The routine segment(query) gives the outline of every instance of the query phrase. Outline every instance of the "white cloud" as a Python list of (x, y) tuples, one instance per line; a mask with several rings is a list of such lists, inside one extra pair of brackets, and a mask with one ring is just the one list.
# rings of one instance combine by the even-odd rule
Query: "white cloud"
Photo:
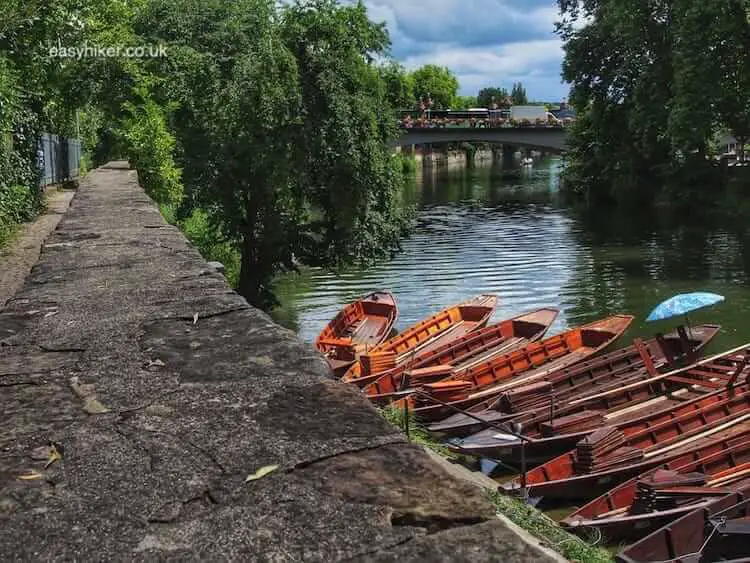
[(557, 99), (567, 95), (567, 86), (561, 84), (560, 66), (563, 56), (561, 42), (552, 32), (558, 15), (554, 0), (420, 0), (366, 0), (369, 14), (374, 21), (385, 22), (391, 35), (393, 55), (408, 68), (415, 68), (425, 64), (436, 64), (449, 67), (459, 78), (462, 95), (473, 95), (484, 86), (501, 86), (509, 88), (514, 81), (522, 81), (532, 99)]

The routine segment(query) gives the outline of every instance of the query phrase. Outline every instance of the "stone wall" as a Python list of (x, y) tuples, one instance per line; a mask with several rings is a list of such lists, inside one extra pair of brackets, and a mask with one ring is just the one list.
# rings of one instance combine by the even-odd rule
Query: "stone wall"
[[(20, 291), (0, 313), (0, 403), (3, 415), (0, 436), (0, 557), (6, 561), (94, 560), (403, 561), (539, 561), (544, 556), (498, 521), (481, 491), (450, 475), (384, 421), (356, 390), (331, 380), (321, 356), (235, 294), (176, 229), (166, 224), (124, 163), (114, 163), (92, 172), (82, 183), (67, 214), (45, 244), (39, 260)], [(279, 466), (261, 479), (247, 481), (260, 467)], [(50, 443), (62, 456), (50, 456)]]

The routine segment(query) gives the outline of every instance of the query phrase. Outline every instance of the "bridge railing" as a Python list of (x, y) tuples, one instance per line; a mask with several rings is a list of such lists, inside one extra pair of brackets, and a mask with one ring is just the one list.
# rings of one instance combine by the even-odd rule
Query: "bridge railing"
[(469, 128), (515, 128), (524, 127), (529, 128), (560, 129), (568, 127), (574, 122), (572, 119), (560, 120), (559, 122), (551, 121), (537, 120), (533, 122), (526, 120), (460, 120), (432, 119), (421, 118), (417, 119), (402, 119), (398, 120), (399, 127), (403, 129), (411, 129), (460, 128), (464, 129)]

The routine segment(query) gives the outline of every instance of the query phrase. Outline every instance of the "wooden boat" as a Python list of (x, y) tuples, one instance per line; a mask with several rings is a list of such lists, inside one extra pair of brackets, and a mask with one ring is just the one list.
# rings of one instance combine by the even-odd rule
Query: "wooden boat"
[(409, 381), (427, 381), (441, 379), (440, 370), (427, 369), (437, 366), (450, 366), (443, 378), (447, 377), (456, 371), (466, 369), (500, 355), (523, 347), (540, 339), (558, 316), (560, 310), (549, 308), (541, 308), (481, 329), (419, 356), (416, 362), (407, 362), (385, 372), (362, 378), (357, 382), (371, 381), (364, 388), (364, 392), (371, 396), (375, 396), (393, 392), (397, 390), (394, 386), (403, 380), (402, 375), (407, 373)]
[(448, 308), (420, 322), (394, 337), (381, 343), (360, 356), (347, 370), (342, 378), (344, 382), (357, 383), (361, 378), (393, 368), (404, 363), (416, 361), (423, 355), (485, 326), (497, 305), (497, 296), (484, 294)]
[[(698, 357), (705, 346), (720, 331), (720, 326), (707, 324), (694, 327), (688, 340), (682, 331), (678, 330), (642, 343), (636, 342), (630, 346), (573, 365), (550, 373), (539, 382), (513, 387), (495, 399), (481, 403), (469, 408), (470, 416), (458, 412), (427, 427), (429, 431), (448, 436), (463, 437), (477, 432), (486, 427), (481, 421), (500, 423), (511, 420), (524, 423), (524, 435), (533, 438), (541, 438), (541, 424), (554, 418), (592, 409), (591, 405), (584, 404), (576, 408), (570, 408), (569, 401), (574, 398), (589, 395), (639, 379), (644, 380), (650, 379), (655, 371), (673, 368), (681, 362)], [(610, 402), (608, 409), (616, 406)], [(628, 402), (628, 397), (624, 394), (623, 399)], [(515, 399), (520, 395), (522, 400)]]
[[(480, 403), (495, 399), (504, 391), (514, 386), (534, 382), (555, 371), (593, 356), (614, 342), (627, 329), (634, 317), (629, 315), (615, 315), (604, 319), (588, 324), (545, 339), (509, 354), (501, 356), (458, 373), (452, 379), (471, 382), (471, 386), (468, 390), (453, 397), (439, 391), (445, 382), (424, 385), (419, 388), (440, 400), (460, 409), (466, 409)], [(456, 412), (449, 407), (439, 404), (421, 396), (413, 398), (414, 412), (420, 420), (430, 421), (442, 419)]]
[(325, 357), (334, 373), (340, 376), (353, 364), (358, 353), (374, 348), (388, 337), (398, 316), (398, 311), (394, 296), (389, 292), (378, 290), (346, 306), (326, 326), (315, 341), (315, 346)]
[[(525, 437), (524, 454), (528, 463), (542, 463), (573, 448), (577, 442), (596, 428), (603, 426), (614, 426), (628, 435), (632, 431), (675, 417), (675, 413), (682, 413), (704, 404), (699, 398), (727, 386), (737, 372), (738, 363), (732, 360), (733, 354), (729, 355), (709, 358), (691, 366), (654, 376), (648, 371), (642, 370), (625, 381), (613, 383), (593, 395), (569, 399), (552, 415), (551, 409), (538, 409), (516, 415), (507, 415), (505, 420), (498, 420), (502, 414), (495, 409), (478, 413), (482, 421), (495, 420), (495, 427), (486, 428), (460, 440), (454, 440), (449, 447), (466, 455), (484, 456), (511, 463), (520, 460), (523, 439), (497, 431), (497, 424), (508, 429), (511, 422)], [(458, 424), (454, 416), (453, 425)], [(475, 426), (484, 424), (478, 421)]]
[[(595, 497), (614, 485), (670, 460), (685, 452), (701, 447), (701, 440), (714, 439), (724, 430), (736, 431), (743, 429), (745, 420), (750, 418), (750, 396), (741, 393), (736, 396), (729, 390), (730, 398), (720, 394), (704, 402), (692, 403), (676, 416), (663, 416), (654, 424), (643, 424), (641, 429), (633, 431), (628, 435), (613, 427), (600, 428), (587, 436), (577, 444), (576, 448), (526, 473), (526, 481), (535, 496), (578, 499)], [(510, 489), (520, 486), (520, 478), (508, 485)]]
[(644, 563), (656, 561), (676, 561), (702, 563), (717, 561), (748, 561), (750, 557), (750, 544), (747, 540), (749, 531), (748, 520), (750, 513), (750, 482), (746, 481), (736, 487), (737, 491), (723, 496), (704, 506), (700, 506), (678, 519), (655, 531), (625, 549), (616, 556), (617, 563)]
[(674, 460), (626, 482), (603, 494), (563, 519), (559, 524), (574, 531), (595, 528), (601, 531), (608, 541), (632, 539), (660, 527), (699, 507), (708, 505), (719, 496), (730, 494), (737, 483), (750, 478), (750, 437), (730, 446), (726, 449), (687, 463), (679, 463)]

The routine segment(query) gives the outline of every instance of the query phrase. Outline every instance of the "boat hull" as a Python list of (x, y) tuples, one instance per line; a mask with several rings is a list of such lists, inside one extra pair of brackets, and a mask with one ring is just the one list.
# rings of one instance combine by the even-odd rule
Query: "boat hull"
[(710, 536), (714, 527), (710, 522), (711, 518), (719, 515), (730, 516), (747, 514), (747, 500), (750, 495), (750, 484), (745, 483), (738, 491), (695, 509), (632, 544), (615, 556), (618, 563), (646, 563), (654, 561), (713, 561), (729, 558), (750, 557), (750, 542), (745, 541), (738, 545), (726, 546), (733, 548), (722, 550), (721, 540), (712, 543)]

